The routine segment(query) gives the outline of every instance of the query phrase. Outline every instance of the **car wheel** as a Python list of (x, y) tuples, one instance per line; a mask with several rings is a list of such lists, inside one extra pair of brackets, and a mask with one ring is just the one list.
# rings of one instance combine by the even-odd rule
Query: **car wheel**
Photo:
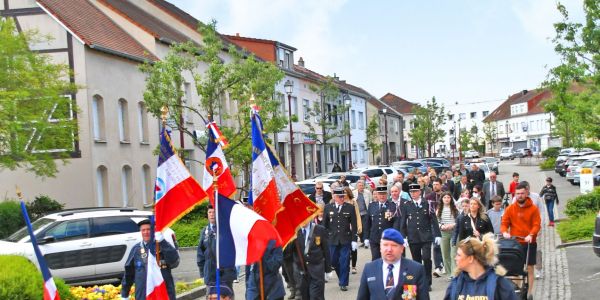
[(572, 184), (570, 185), (576, 185), (576, 183), (574, 181), (570, 180), (568, 181)]

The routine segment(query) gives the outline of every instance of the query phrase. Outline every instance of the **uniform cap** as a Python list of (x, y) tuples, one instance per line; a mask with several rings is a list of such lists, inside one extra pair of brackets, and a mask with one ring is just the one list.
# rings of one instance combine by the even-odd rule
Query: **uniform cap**
[(388, 228), (383, 231), (381, 239), (383, 240), (387, 240), (392, 241), (400, 245), (404, 245), (404, 239), (401, 233), (397, 230), (393, 228)]
[[(223, 296), (227, 296), (231, 297), (233, 296), (233, 292), (232, 291), (229, 287), (222, 285), (220, 287), (220, 295)], [(208, 295), (213, 295), (217, 294), (217, 287), (215, 286), (210, 286), (209, 288)]]
[(343, 187), (335, 187), (333, 190), (333, 195), (344, 195), (345, 193)]
[(421, 190), (421, 186), (419, 184), (415, 183), (411, 183), (409, 186), (409, 190)]
[(387, 186), (385, 185), (380, 185), (376, 187), (376, 192), (379, 193), (387, 193)]
[(151, 223), (149, 219), (144, 219), (137, 223), (138, 226), (141, 227), (143, 225), (151, 225)]

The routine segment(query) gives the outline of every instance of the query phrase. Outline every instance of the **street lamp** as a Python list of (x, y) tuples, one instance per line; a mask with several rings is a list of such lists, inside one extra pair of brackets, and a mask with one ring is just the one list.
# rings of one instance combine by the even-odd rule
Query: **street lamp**
[(385, 133), (385, 151), (386, 165), (389, 165), (389, 156), (388, 141), (388, 137), (387, 118), (387, 108), (383, 108), (382, 111), (384, 115), (384, 119), (385, 129), (384, 127)]
[[(352, 159), (351, 132), (351, 127), (352, 126), (349, 126), (348, 137), (348, 160), (349, 158), (348, 170), (352, 170), (353, 166)], [(347, 93), (343, 95), (348, 111), (348, 122), (349, 124), (350, 125), (350, 111), (351, 99), (350, 97)]]
[(453, 129), (452, 131), (453, 135), (453, 139), (451, 143), (452, 153), (452, 165), (456, 164), (455, 163), (455, 158), (456, 140), (456, 121), (453, 121)]
[(295, 180), (296, 179), (295, 164), (295, 155), (293, 145), (293, 133), (292, 118), (292, 114), (291, 109), (292, 111), (291, 102), (291, 95), (293, 91), (293, 81), (289, 80), (287, 80), (284, 85), (285, 91), (288, 97), (288, 111), (289, 123), (290, 145), (290, 150), (291, 160), (290, 162), (292, 178)]
[(509, 130), (509, 122), (507, 119), (505, 123), (505, 128), (507, 140), (507, 147), (510, 147)]

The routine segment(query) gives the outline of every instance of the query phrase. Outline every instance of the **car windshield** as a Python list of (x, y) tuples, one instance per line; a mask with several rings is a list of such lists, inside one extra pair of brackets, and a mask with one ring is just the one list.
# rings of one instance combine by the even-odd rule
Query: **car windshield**
[(596, 165), (596, 162), (594, 161), (586, 161), (582, 163), (581, 165), (582, 169), (584, 167), (592, 167)]
[[(55, 221), (54, 219), (48, 218), (42, 218), (37, 220), (32, 223), (32, 226), (34, 233), (38, 231), (47, 225)], [(28, 235), (27, 227), (24, 227), (14, 233), (5, 240), (12, 242), (17, 242), (19, 241)]]

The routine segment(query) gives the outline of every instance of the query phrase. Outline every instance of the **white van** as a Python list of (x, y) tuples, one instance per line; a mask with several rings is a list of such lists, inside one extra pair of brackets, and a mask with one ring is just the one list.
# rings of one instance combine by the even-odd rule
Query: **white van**
[(501, 150), (499, 155), (501, 160), (508, 159), (512, 160), (514, 159), (513, 148), (511, 147), (503, 147)]

